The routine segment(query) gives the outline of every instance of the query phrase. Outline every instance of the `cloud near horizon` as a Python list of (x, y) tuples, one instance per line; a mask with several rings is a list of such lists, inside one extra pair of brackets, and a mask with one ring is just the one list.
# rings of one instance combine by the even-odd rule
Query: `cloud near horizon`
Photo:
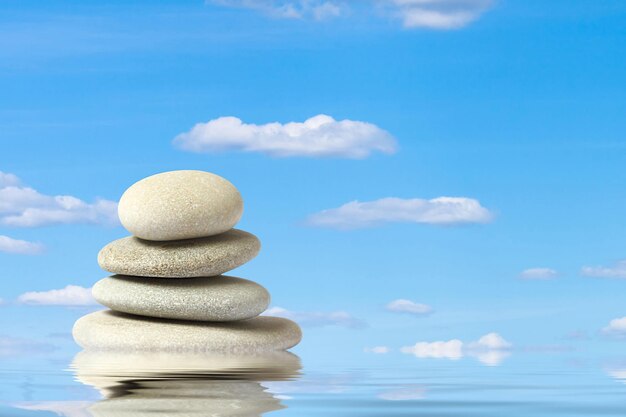
[(400, 313), (404, 313), (419, 316), (425, 316), (430, 314), (434, 311), (432, 307), (428, 305), (420, 303), (416, 303), (410, 300), (402, 299), (398, 299), (392, 301), (386, 305), (386, 309), (391, 312)]
[(235, 8), (241, 8), (255, 10), (263, 13), (269, 16), (282, 19), (311, 19), (317, 21), (322, 21), (341, 16), (346, 7), (343, 2), (320, 0), (293, 0), (289, 1), (271, 0), (209, 0), (210, 3), (220, 6)]
[(306, 223), (310, 226), (346, 230), (372, 227), (387, 223), (412, 223), (447, 226), (476, 223), (480, 224), (492, 221), (494, 215), (487, 209), (482, 206), (478, 200), (464, 197), (440, 197), (428, 200), (416, 198), (412, 199), (405, 199), (390, 197), (368, 202), (352, 201), (337, 208), (324, 210), (309, 216)]
[(462, 28), (475, 21), (494, 6), (494, 0), (370, 0), (363, 2), (362, 7), (351, 7), (350, 1), (340, 0), (209, 0), (209, 3), (219, 6), (246, 9), (257, 11), (274, 18), (285, 19), (324, 21), (340, 17), (348, 17), (362, 12), (372, 16), (391, 17), (401, 22), (403, 27), (409, 29), (422, 28), (434, 30), (452, 30)]
[(447, 341), (425, 342), (418, 342), (414, 345), (400, 348), (402, 353), (411, 354), (419, 358), (427, 358), (457, 360), (467, 356), (473, 357), (482, 363), (489, 366), (497, 366), (509, 355), (512, 344), (507, 341), (497, 333), (493, 332), (483, 336), (477, 340), (472, 342), (466, 343), (458, 339), (454, 339)]
[(397, 152), (397, 144), (391, 134), (371, 123), (349, 120), (338, 121), (329, 116), (320, 114), (301, 122), (294, 122), (282, 124), (277, 122), (260, 125), (244, 123), (241, 119), (234, 117), (222, 117), (203, 123), (198, 123), (190, 131), (177, 135), (173, 142), (175, 146), (184, 151), (203, 153), (227, 151), (256, 152), (276, 157), (327, 157), (357, 159), (363, 159), (375, 152), (390, 154)]
[(622, 317), (620, 318), (616, 318), (611, 320), (607, 326), (602, 329), (602, 333), (609, 336), (613, 336), (621, 338), (626, 337), (626, 317)]
[(324, 312), (297, 312), (288, 310), (281, 307), (272, 307), (265, 311), (262, 315), (281, 317), (292, 320), (303, 326), (314, 327), (321, 327), (331, 325), (355, 329), (367, 327), (366, 322), (360, 319), (354, 317), (350, 314), (344, 311)]
[(53, 196), (43, 194), (32, 188), (22, 185), (18, 177), (12, 174), (0, 172), (0, 225), (12, 227), (33, 227), (57, 224), (71, 224), (80, 223), (118, 225), (117, 210), (117, 202), (97, 198), (92, 204), (68, 195), (59, 195)]
[(381, 354), (386, 354), (390, 352), (392, 350), (387, 346), (376, 346), (372, 347), (368, 347), (364, 348), (364, 352), (368, 353)]
[(550, 268), (540, 267), (538, 268), (530, 268), (523, 271), (519, 274), (519, 278), (525, 280), (548, 280), (556, 278), (558, 276), (558, 272)]
[(0, 252), (13, 254), (32, 255), (42, 254), (45, 248), (43, 244), (37, 242), (33, 242), (22, 240), (14, 239), (4, 235), (0, 235)]
[(620, 260), (613, 265), (609, 267), (603, 266), (586, 266), (581, 269), (581, 274), (586, 277), (599, 278), (626, 279), (626, 260)]
[(47, 291), (37, 292), (28, 292), (19, 296), (17, 301), (22, 304), (35, 305), (77, 306), (89, 306), (97, 304), (93, 298), (90, 290), (92, 289), (74, 285), (69, 285), (62, 289), (55, 289)]

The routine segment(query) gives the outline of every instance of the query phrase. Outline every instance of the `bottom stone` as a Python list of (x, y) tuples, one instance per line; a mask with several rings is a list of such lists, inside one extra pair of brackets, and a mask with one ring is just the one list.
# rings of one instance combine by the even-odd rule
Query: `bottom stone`
[(89, 314), (80, 318), (74, 325), (73, 336), (77, 344), (86, 349), (103, 350), (113, 350), (168, 351), (177, 350), (190, 351), (245, 352), (286, 350), (296, 345), (301, 341), (302, 334), (298, 324), (283, 318), (262, 316), (246, 320), (227, 323), (180, 321), (150, 318), (130, 315), (109, 310)]

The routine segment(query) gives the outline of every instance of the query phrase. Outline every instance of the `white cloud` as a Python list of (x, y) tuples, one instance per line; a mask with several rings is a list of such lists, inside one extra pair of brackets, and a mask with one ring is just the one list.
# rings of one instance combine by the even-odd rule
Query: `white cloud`
[[(117, 203), (107, 200), (99, 199), (92, 203), (88, 203), (72, 196), (62, 195), (52, 196), (43, 194), (32, 188), (20, 185), (18, 179), (14, 175), (2, 173), (4, 179), (0, 185), (0, 225), (18, 227), (33, 227), (54, 224), (85, 223), (118, 224), (117, 211)], [(10, 179), (6, 180), (8, 175)]]
[(45, 247), (40, 243), (14, 239), (4, 235), (0, 235), (0, 252), (4, 252), (14, 254), (34, 255), (42, 253)]
[(466, 349), (466, 354), (475, 358), (485, 365), (492, 366), (498, 366), (504, 359), (510, 355), (510, 349), (512, 348), (512, 344), (507, 341), (497, 333), (493, 332), (483, 336), (476, 341), (469, 343)]
[(512, 346), (512, 344), (508, 342), (497, 333), (493, 332), (483, 336), (476, 341), (470, 344), (470, 349), (477, 350), (483, 349), (490, 350), (497, 350), (510, 349)]
[(494, 0), (382, 0), (378, 3), (389, 9), (391, 13), (402, 21), (404, 27), (409, 28), (422, 28), (444, 30), (459, 29), (478, 19), (481, 15), (493, 6)]
[(92, 417), (93, 414), (87, 410), (94, 403), (85, 401), (49, 401), (45, 402), (32, 402), (15, 404), (14, 407), (20, 409), (34, 411), (49, 411), (59, 416), (66, 417)]
[(2, 188), (10, 186), (16, 186), (20, 184), (20, 181), (18, 177), (13, 174), (7, 173), (0, 171), (0, 188)]
[(526, 280), (548, 280), (556, 278), (558, 276), (558, 272), (556, 270), (549, 268), (539, 267), (541, 268), (530, 268), (525, 270), (520, 273), (519, 278)]
[(462, 197), (440, 197), (429, 200), (421, 199), (405, 199), (389, 197), (369, 202), (352, 201), (337, 208), (324, 210), (309, 217), (307, 223), (312, 226), (344, 230), (371, 227), (386, 223), (412, 223), (436, 225), (454, 225), (474, 223), (487, 223), (493, 219), (493, 214), (474, 199)]
[(327, 115), (319, 115), (308, 119), (302, 123), (294, 122), (283, 124), (275, 122), (262, 125), (247, 124), (235, 117), (224, 117), (197, 124), (188, 132), (178, 135), (174, 140), (174, 145), (183, 150), (197, 152), (239, 151), (264, 153), (276, 157), (339, 157), (359, 159), (364, 158), (375, 152), (390, 154), (395, 152), (397, 147), (395, 139), (389, 133), (373, 124), (359, 121), (345, 120), (338, 121)]
[(406, 313), (414, 315), (421, 316), (427, 315), (432, 313), (433, 311), (432, 307), (428, 305), (414, 302), (409, 300), (403, 299), (397, 299), (387, 304), (386, 309), (391, 312)]
[(406, 346), (401, 348), (401, 352), (414, 355), (419, 358), (430, 358), (456, 360), (461, 358), (467, 355), (475, 358), (485, 365), (494, 366), (500, 364), (504, 358), (510, 355), (510, 351), (512, 344), (508, 342), (496, 333), (490, 333), (483, 336), (476, 341), (465, 343), (458, 339), (454, 339), (447, 341), (425, 342), (419, 342), (412, 346)]
[(344, 311), (326, 312), (295, 312), (279, 307), (273, 307), (265, 311), (263, 315), (275, 316), (280, 317), (287, 318), (296, 322), (303, 326), (319, 327), (323, 326), (332, 325), (349, 328), (361, 328), (367, 326), (364, 321), (354, 317), (350, 314)]
[(606, 334), (616, 336), (622, 337), (626, 336), (626, 317), (622, 317), (620, 318), (616, 318), (610, 321), (608, 326), (604, 327), (602, 331)]
[(447, 341), (425, 342), (418, 342), (412, 346), (401, 347), (401, 352), (405, 353), (412, 354), (419, 358), (443, 358), (455, 360), (463, 357), (463, 342), (457, 339)]
[(583, 267), (581, 271), (582, 275), (589, 277), (600, 278), (607, 278), (626, 279), (626, 260), (622, 260), (617, 262), (611, 267), (600, 266), (596, 266), (592, 267), (588, 266)]
[(342, 2), (318, 0), (294, 0), (288, 1), (282, 0), (208, 0), (214, 4), (229, 7), (245, 8), (259, 11), (276, 18), (289, 19), (312, 19), (318, 21), (339, 17), (346, 6)]
[(272, 17), (287, 19), (309, 19), (320, 21), (360, 12), (370, 13), (377, 5), (388, 14), (400, 20), (405, 28), (424, 28), (438, 30), (449, 30), (462, 28), (474, 21), (493, 6), (494, 0), (371, 0), (363, 2), (362, 7), (349, 8), (349, 1), (310, 0), (209, 0), (210, 3), (227, 7), (242, 8), (258, 11)]
[(386, 354), (390, 352), (390, 348), (386, 346), (377, 346), (373, 347), (366, 347), (363, 351), (367, 353), (382, 354)]
[(51, 305), (74, 306), (86, 306), (96, 304), (92, 296), (90, 288), (86, 288), (74, 285), (69, 285), (62, 289), (39, 292), (28, 292), (23, 294), (18, 297), (18, 302), (25, 304), (40, 305)]

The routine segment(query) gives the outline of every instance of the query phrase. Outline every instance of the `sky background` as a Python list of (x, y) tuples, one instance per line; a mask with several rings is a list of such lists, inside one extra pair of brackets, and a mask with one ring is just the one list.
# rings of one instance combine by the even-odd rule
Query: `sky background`
[[(486, 348), (534, 351), (619, 352), (623, 350), (626, 273), (625, 195), (626, 173), (626, 61), (625, 4), (621, 2), (480, 0), (412, 2), (272, 1), (66, 1), (4, 0), (0, 5), (0, 172), (0, 266), (0, 361), (25, 352), (77, 352), (69, 334), (74, 320), (94, 308), (81, 289), (27, 296), (23, 294), (65, 289), (69, 285), (88, 288), (105, 275), (95, 260), (101, 246), (128, 233), (115, 223), (114, 204), (126, 188), (143, 177), (172, 169), (204, 169), (229, 179), (242, 193), (246, 208), (238, 227), (258, 235), (264, 245), (259, 257), (231, 274), (257, 281), (270, 290), (274, 309), (302, 323), (305, 340), (294, 350), (305, 359), (312, 352), (350, 358), (373, 346), (389, 360), (417, 342), (461, 340), (467, 356), (472, 342), (493, 331), (506, 341)], [(194, 125), (232, 116), (247, 124), (281, 123), (276, 134), (252, 127), (251, 136), (241, 136), (241, 128), (189, 134)], [(476, 204), (466, 212), (453, 210), (440, 225), (414, 205), (425, 204), (437, 214), (442, 207), (427, 200), (454, 196)], [(323, 142), (314, 127), (289, 139), (286, 122), (302, 123), (318, 114), (332, 117)], [(345, 215), (330, 211), (334, 228), (311, 221), (315, 214), (356, 201), (371, 203)], [(172, 142), (183, 133), (201, 152), (194, 152)], [(285, 138), (296, 143), (296, 151), (285, 151)], [(390, 206), (380, 206), (383, 198), (395, 198)]]

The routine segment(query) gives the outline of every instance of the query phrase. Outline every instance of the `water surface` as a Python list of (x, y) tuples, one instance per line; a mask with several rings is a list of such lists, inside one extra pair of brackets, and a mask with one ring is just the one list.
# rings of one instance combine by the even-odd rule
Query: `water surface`
[(626, 369), (615, 362), (553, 354), (549, 356), (522, 354), (496, 360), (464, 358), (458, 360), (371, 355), (361, 366), (356, 359), (350, 363), (322, 358), (311, 360), (289, 353), (249, 356), (219, 356), (203, 354), (163, 353), (128, 354), (81, 352), (64, 364), (61, 360), (49, 361), (28, 370), (20, 370), (21, 363), (3, 359), (0, 375), (0, 416), (129, 417), (192, 416), (443, 416), (622, 416), (626, 414)]

